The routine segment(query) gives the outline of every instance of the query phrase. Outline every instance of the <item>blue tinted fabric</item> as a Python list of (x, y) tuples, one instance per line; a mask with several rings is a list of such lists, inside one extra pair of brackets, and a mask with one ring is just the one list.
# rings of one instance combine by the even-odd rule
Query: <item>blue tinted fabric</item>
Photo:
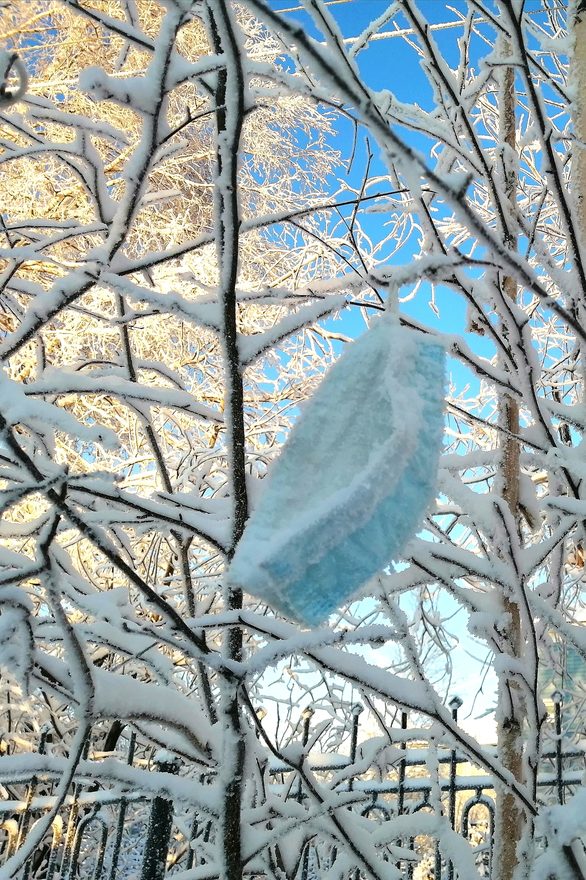
[(227, 573), (230, 581), (302, 624), (317, 625), (356, 594), (363, 584), (397, 557), (421, 525), (423, 515), (434, 498), (437, 468), (442, 439), (445, 371), (445, 353), (442, 347), (416, 332), (400, 326), (387, 315), (348, 348), (325, 377), (311, 401), (305, 407), (271, 471)]

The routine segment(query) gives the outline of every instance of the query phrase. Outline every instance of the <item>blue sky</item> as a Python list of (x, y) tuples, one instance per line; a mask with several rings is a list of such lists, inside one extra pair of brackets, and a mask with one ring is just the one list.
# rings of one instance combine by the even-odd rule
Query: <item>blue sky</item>
[[(414, 49), (403, 39), (394, 37), (373, 41), (357, 58), (365, 82), (374, 90), (389, 89), (399, 101), (432, 110), (433, 98), (426, 74)], [(461, 298), (446, 287), (436, 288), (433, 306), (431, 286), (426, 283), (421, 285), (416, 296), (402, 303), (401, 310), (429, 326), (445, 332), (463, 335), (469, 345), (476, 353), (489, 358), (495, 353), (492, 345), (483, 337), (466, 332), (467, 317)], [(484, 670), (481, 664), (487, 649), (466, 636), (464, 613), (451, 625), (461, 642), (451, 651), (455, 674), (449, 693), (456, 693), (464, 699), (462, 718), (472, 709), (475, 696), (483, 681)], [(344, 37), (358, 36), (370, 22), (383, 14), (390, 4), (387, 0), (353, 0), (328, 6)], [(467, 2), (447, 3), (442, 0), (418, 0), (417, 6), (430, 23), (456, 21), (454, 9), (467, 12)], [(360, 131), (355, 160), (350, 170), (340, 169), (339, 179), (355, 189), (359, 187), (363, 176), (367, 150), (365, 133)], [(457, 38), (462, 34), (462, 27), (434, 31), (433, 35), (450, 66), (458, 66)], [(474, 374), (459, 362), (450, 359), (449, 372), (459, 389), (469, 387), (468, 394), (474, 397), (480, 384)], [(321, 38), (308, 13), (289, 0), (274, 0), (271, 4), (276, 10), (288, 10), (316, 40)], [(382, 214), (361, 214), (361, 221), (375, 245), (389, 234)], [(346, 311), (341, 321), (329, 326), (350, 336), (363, 332), (364, 324), (358, 309)], [(494, 700), (495, 677), (489, 675), (474, 708), (474, 716), (481, 716), (489, 710)], [(337, 124), (335, 145), (345, 157), (352, 152), (353, 132), (351, 124), (342, 121)], [(399, 132), (411, 145), (429, 158), (433, 140), (419, 133), (403, 129)], [(494, 738), (494, 727), (488, 718), (476, 723), (471, 717), (464, 725), (486, 741)], [(419, 251), (418, 235), (414, 234), (407, 247), (389, 260), (393, 263), (406, 264)], [(374, 177), (388, 173), (371, 138), (370, 145), (372, 153), (371, 173)], [(456, 605), (446, 598), (440, 602), (441, 616), (448, 617), (456, 612)], [(477, 40), (476, 51), (480, 54), (483, 44)], [(389, 188), (382, 180), (378, 192)], [(462, 676), (462, 669), (471, 670), (475, 673)], [(406, 299), (410, 291), (405, 289), (401, 293)], [(381, 653), (392, 653), (394, 649), (390, 647)], [(470, 653), (477, 659), (471, 665)]]
[[(415, 50), (401, 37), (374, 40), (358, 56), (359, 67), (366, 83), (375, 90), (389, 89), (400, 102), (417, 104), (423, 109), (431, 109), (433, 105), (432, 90)], [(437, 286), (433, 292), (429, 284), (423, 283), (413, 298), (402, 303), (401, 310), (435, 329), (451, 333), (466, 334), (466, 341), (478, 355), (492, 357), (495, 350), (486, 338), (466, 333), (466, 312), (460, 298), (446, 287)], [(351, 2), (336, 2), (328, 6), (345, 38), (359, 35), (371, 21), (380, 17), (391, 4), (385, 0), (351, 0)], [(465, 2), (446, 3), (441, 0), (419, 0), (418, 7), (431, 24), (457, 20), (452, 8), (465, 13), (467, 6)], [(355, 159), (350, 169), (339, 169), (339, 180), (355, 190), (360, 186), (366, 162), (367, 144), (365, 131), (359, 130)], [(458, 63), (457, 37), (463, 32), (461, 26), (432, 32), (451, 66)], [(359, 220), (375, 246), (384, 241), (389, 232), (384, 215), (362, 213)], [(321, 36), (308, 13), (299, 5), (288, 0), (272, 0), (271, 5), (278, 10), (290, 10), (287, 14), (298, 19), (306, 31), (319, 40)], [(351, 123), (339, 119), (334, 144), (345, 158), (352, 153), (354, 133)], [(434, 140), (402, 127), (399, 134), (424, 155), (429, 156)], [(363, 331), (364, 325), (358, 310), (352, 310), (343, 316), (342, 325), (337, 324), (336, 329), (353, 336)], [(474, 375), (456, 361), (450, 363), (450, 371), (456, 372), (458, 385), (469, 385), (477, 391), (478, 383)], [(418, 250), (418, 235), (413, 233), (410, 243), (397, 254), (388, 258), (391, 263), (406, 264)], [(371, 137), (368, 143), (372, 152), (371, 177), (389, 173)], [(369, 189), (369, 194), (389, 188), (382, 181), (379, 187)], [(406, 300), (412, 291), (402, 290), (401, 295)], [(404, 19), (402, 23), (407, 28), (409, 23)], [(351, 208), (345, 214), (350, 217)], [(381, 30), (389, 32), (384, 25)]]
[[(417, 105), (424, 110), (433, 110), (433, 95), (424, 69), (415, 49), (398, 36), (370, 41), (369, 47), (358, 55), (358, 63), (365, 82), (373, 90), (389, 89), (400, 102)], [(431, 286), (423, 283), (414, 297), (408, 300), (409, 289), (401, 291), (405, 299), (400, 309), (432, 328), (462, 336), (475, 354), (488, 358), (494, 357), (494, 348), (486, 338), (466, 331), (467, 317), (461, 297), (443, 286), (438, 287), (432, 304)], [(465, 636), (463, 614), (454, 628), (461, 641), (459, 647), (452, 652), (456, 678), (451, 689), (465, 699), (465, 705), (469, 707), (485, 673), (481, 663), (487, 648)], [(456, 68), (459, 57), (458, 38), (462, 33), (462, 27), (434, 28), (437, 23), (456, 21), (458, 13), (469, 13), (469, 3), (440, 0), (417, 0), (416, 7), (431, 25), (433, 36), (449, 66)], [(348, 44), (372, 21), (380, 17), (391, 4), (386, 0), (352, 0), (327, 4)], [(350, 170), (339, 168), (339, 181), (348, 181), (349, 191), (356, 190), (361, 183), (367, 150), (364, 132), (360, 132), (355, 160)], [(475, 398), (480, 382), (473, 373), (459, 362), (450, 359), (449, 370), (456, 387), (466, 397)], [(307, 12), (293, 0), (270, 0), (273, 7), (297, 18), (304, 30), (318, 40), (322, 38)], [(384, 240), (388, 232), (385, 215), (361, 212), (361, 221), (374, 244)], [(359, 310), (346, 311), (335, 329), (353, 337), (365, 329)], [(352, 152), (353, 126), (340, 120), (336, 125), (335, 145), (345, 157)], [(401, 128), (399, 133), (410, 145), (429, 158), (434, 142), (420, 133)], [(408, 264), (419, 251), (418, 235), (414, 234), (410, 242), (399, 254), (389, 257), (391, 263)], [(494, 701), (494, 675), (485, 681), (484, 692), (476, 705), (476, 714), (482, 715)], [(476, 68), (490, 48), (482, 39), (482, 34), (473, 39), (471, 46), (471, 65)], [(370, 145), (373, 154), (370, 172), (373, 177), (387, 173), (372, 139)], [(485, 740), (492, 738), (494, 730), (489, 720), (485, 719), (475, 728)], [(525, 10), (529, 12), (544, 11), (540, 0), (525, 0)], [(456, 608), (446, 599), (439, 608), (443, 616), (451, 614)], [(378, 185), (382, 191), (389, 188), (382, 178)], [(396, 21), (408, 28), (408, 21), (399, 17)], [(470, 663), (469, 653), (479, 659), (477, 663)], [(526, 167), (521, 167), (521, 175), (529, 173)], [(547, 88), (543, 87), (542, 95), (547, 98)], [(524, 124), (521, 109), (518, 120)], [(382, 31), (390, 28), (383, 24)]]

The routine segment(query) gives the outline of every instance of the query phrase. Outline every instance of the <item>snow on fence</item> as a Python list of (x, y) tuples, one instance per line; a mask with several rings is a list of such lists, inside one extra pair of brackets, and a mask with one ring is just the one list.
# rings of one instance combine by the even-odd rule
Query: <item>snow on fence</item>
[[(85, 775), (75, 780), (50, 830), (18, 875), (21, 880), (156, 880), (205, 864), (204, 850), (214, 837), (213, 823), (178, 801), (122, 787), (108, 789)], [(400, 714), (400, 725), (388, 730), (389, 740), (399, 749), (399, 757), (386, 768), (365, 765), (369, 739), (360, 740), (360, 706), (352, 714), (348, 754), (314, 752), (310, 749), (312, 712), (303, 712), (300, 725), (300, 743), (308, 757), (309, 767), (321, 778), (331, 781), (339, 771), (356, 768), (356, 775), (347, 775), (336, 790), (357, 793), (354, 809), (380, 823), (394, 816), (441, 810), (452, 826), (474, 849), (479, 876), (490, 876), (495, 793), (492, 779), (459, 753), (425, 739), (425, 729), (409, 727), (408, 713)], [(38, 820), (50, 810), (59, 777), (49, 771), (16, 777), (12, 769), (7, 779), (1, 764), (9, 758), (18, 759), (26, 742), (5, 734), (0, 739), (0, 866), (19, 849)], [(540, 800), (545, 803), (563, 803), (583, 779), (586, 748), (569, 742), (562, 732), (562, 709), (560, 701), (554, 703), (550, 742), (552, 747), (542, 754), (538, 785)], [(203, 787), (212, 781), (203, 774), (193, 777), (193, 770), (170, 752), (161, 752), (120, 726), (115, 755), (131, 767), (147, 767), (153, 771), (187, 777)], [(407, 880), (453, 880), (453, 866), (444, 860), (435, 841), (423, 836), (398, 842), (415, 856), (400, 865)], [(341, 855), (332, 847), (325, 849), (317, 842), (300, 839), (300, 852), (291, 854), (295, 880), (317, 880)], [(269, 761), (268, 770), (275, 795), (303, 804), (306, 798), (302, 781), (289, 766)], [(111, 754), (98, 747), (104, 731), (94, 730), (85, 747), (85, 760), (102, 760)], [(51, 752), (53, 736), (47, 727), (41, 735), (32, 754), (43, 757)], [(348, 880), (361, 880), (363, 875), (356, 868), (347, 873)], [(462, 703), (456, 699), (450, 704), (455, 718)], [(261, 880), (261, 874), (252, 874), (253, 880)]]

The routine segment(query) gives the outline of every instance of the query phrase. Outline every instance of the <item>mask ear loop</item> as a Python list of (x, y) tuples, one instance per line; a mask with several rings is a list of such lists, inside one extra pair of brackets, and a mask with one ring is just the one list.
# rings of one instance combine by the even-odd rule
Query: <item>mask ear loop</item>
[[(26, 91), (28, 84), (28, 74), (25, 65), (16, 53), (9, 53), (5, 51), (0, 51), (0, 76), (1, 80), (0, 87), (0, 107), (6, 107), (12, 105), (23, 97)], [(17, 82), (8, 86), (8, 79), (10, 75), (16, 75)]]
[(387, 289), (387, 294), (384, 306), (383, 318), (389, 326), (396, 328), (400, 327), (400, 314), (399, 291), (399, 286), (394, 282), (389, 282)]

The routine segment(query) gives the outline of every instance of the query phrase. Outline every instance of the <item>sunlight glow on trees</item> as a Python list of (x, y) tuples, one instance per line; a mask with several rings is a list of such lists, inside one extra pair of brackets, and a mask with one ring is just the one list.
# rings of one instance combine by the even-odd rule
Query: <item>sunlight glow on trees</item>
[[(55, 802), (4, 868), (14, 877), (56, 816), (71, 784), (92, 759), (92, 779), (115, 790), (155, 788), (150, 770), (82, 756), (90, 727), (108, 736), (122, 724), (184, 761), (186, 778), (160, 774), (160, 786), (214, 821), (191, 879), (295, 878), (303, 867), (291, 855), (315, 839), (340, 855), (323, 877), (396, 878), (406, 856), (400, 842), (423, 834), (436, 839), (458, 878), (475, 876), (474, 857), (439, 810), (377, 823), (364, 816), (349, 769), (324, 781), (293, 745), (298, 702), (311, 699), (331, 722), (331, 743), (341, 746), (355, 701), (364, 702), (381, 733), (369, 743), (369, 763), (389, 769), (390, 719), (399, 707), (417, 712), (434, 743), (458, 749), (498, 786), (494, 878), (567, 876), (574, 842), (586, 831), (582, 790), (555, 814), (541, 804), (536, 786), (547, 721), (541, 690), (545, 671), (555, 678), (560, 643), (586, 657), (583, 616), (585, 518), (583, 453), (586, 257), (582, 198), (585, 76), (583, 4), (490, 0), (446, 4), (407, 0), (380, 6), (360, 36), (341, 5), (307, 0), (298, 9), (265, 0), (32, 0), (3, 7), (5, 100), (0, 99), (2, 209), (0, 259), (0, 495), (2, 503), (0, 574), (0, 690), (23, 703), (28, 728), (11, 721), (10, 736), (24, 738), (46, 721), (53, 727), (60, 781)], [(438, 497), (403, 555), (365, 584), (362, 597), (313, 630), (303, 630), (223, 580), (271, 464), (298, 414), (347, 340), (388, 310), (409, 330), (439, 342), (451, 357)], [(465, 624), (498, 680), (498, 748), (478, 742), (445, 704), (450, 682), (450, 652)], [(399, 100), (391, 68), (383, 88), (366, 59), (375, 46), (400, 44), (404, 69), (424, 79), (418, 100)], [(266, 782), (269, 757), (293, 771), (305, 796), (289, 798)], [(265, 698), (277, 706), (280, 728), (254, 711)], [(17, 754), (0, 758), (2, 774), (22, 772)]]

